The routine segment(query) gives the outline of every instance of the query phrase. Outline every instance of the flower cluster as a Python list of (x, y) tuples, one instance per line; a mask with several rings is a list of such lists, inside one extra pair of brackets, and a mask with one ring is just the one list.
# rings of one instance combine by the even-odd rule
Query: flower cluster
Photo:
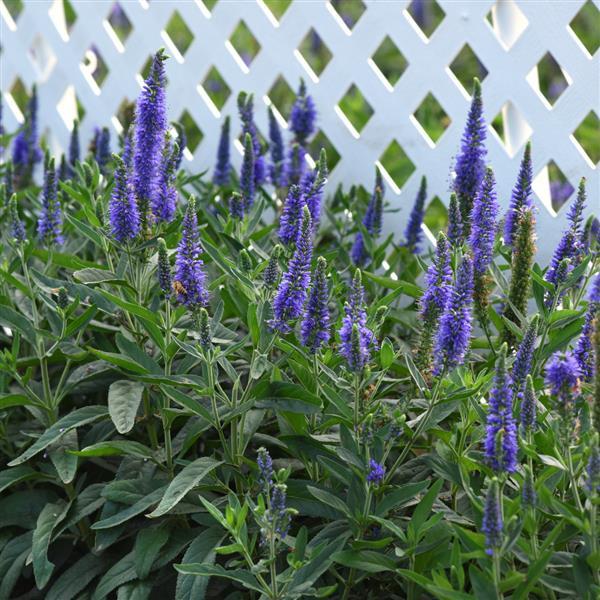
[(375, 342), (374, 334), (367, 326), (367, 318), (361, 272), (357, 269), (354, 276), (352, 284), (344, 310), (345, 314), (342, 321), (342, 326), (339, 331), (341, 342), (340, 352), (346, 360), (351, 371), (360, 372), (366, 367), (370, 359), (372, 348)]

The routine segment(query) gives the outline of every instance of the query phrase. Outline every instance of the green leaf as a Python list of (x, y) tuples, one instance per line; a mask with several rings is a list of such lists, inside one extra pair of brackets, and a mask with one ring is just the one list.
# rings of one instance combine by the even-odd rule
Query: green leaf
[(148, 373), (160, 374), (164, 373), (163, 369), (137, 344), (126, 338), (119, 332), (116, 337), (116, 342), (119, 350), (140, 365), (145, 368)]
[[(215, 548), (221, 544), (224, 536), (222, 530), (215, 528), (211, 528), (201, 532), (193, 541), (182, 558), (183, 564), (198, 563), (209, 565), (214, 564), (216, 555)], [(204, 600), (205, 595), (208, 587), (209, 580), (208, 576), (187, 575), (180, 572), (177, 578), (175, 600)]]
[(138, 304), (124, 300), (113, 294), (104, 290), (98, 290), (99, 293), (112, 303), (124, 309), (130, 313), (146, 320), (152, 323), (159, 325), (159, 317), (156, 313)]
[(217, 564), (213, 565), (202, 563), (193, 563), (189, 564), (175, 564), (174, 567), (180, 573), (188, 575), (193, 575), (205, 577), (210, 577), (214, 576), (226, 578), (242, 584), (245, 588), (259, 592), (264, 595), (265, 590), (261, 587), (255, 577), (249, 571), (238, 569), (233, 569), (227, 570)]
[(393, 363), (395, 356), (393, 346), (389, 339), (385, 338), (381, 345), (380, 352), (380, 362), (383, 369), (389, 368)]
[(370, 573), (377, 573), (385, 571), (395, 570), (397, 566), (396, 562), (384, 554), (366, 550), (357, 551), (353, 550), (337, 551), (332, 557), (333, 561), (347, 567)]
[(48, 454), (62, 482), (66, 484), (71, 483), (75, 476), (78, 461), (77, 457), (69, 452), (78, 449), (78, 441), (77, 430), (74, 429), (64, 434), (59, 440), (48, 447)]
[(435, 501), (443, 483), (443, 480), (438, 479), (431, 487), (424, 497), (419, 502), (416, 506), (411, 519), (411, 525), (417, 533), (420, 529), (431, 511), (434, 501)]
[(30, 553), (32, 538), (32, 531), (14, 537), (8, 541), (0, 553), (0, 598), (4, 599), (8, 599), (12, 597), (12, 591), (19, 577), (27, 559)]
[(71, 600), (77, 596), (96, 576), (106, 571), (107, 564), (105, 558), (88, 553), (62, 573), (46, 594), (45, 600)]
[(32, 479), (42, 477), (42, 475), (27, 465), (22, 465), (17, 467), (6, 469), (0, 472), (0, 493), (9, 487), (18, 483)]
[(47, 559), (47, 554), (51, 539), (53, 530), (64, 518), (68, 509), (68, 505), (61, 501), (55, 504), (53, 503), (46, 505), (39, 515), (37, 521), (36, 527), (33, 533), (32, 546), (32, 551), (33, 569), (37, 588), (42, 589), (46, 586), (51, 576), (55, 566)]
[(559, 469), (565, 471), (567, 470), (567, 467), (558, 459), (552, 456), (544, 454), (537, 454), (538, 458), (545, 464)]
[(121, 280), (116, 274), (106, 269), (94, 268), (87, 268), (78, 270), (73, 273), (74, 278), (85, 284), (117, 281)]
[(323, 544), (312, 551), (310, 558), (302, 567), (295, 572), (290, 585), (290, 593), (299, 594), (303, 594), (307, 592), (321, 575), (329, 568), (333, 561), (333, 557), (336, 553), (340, 552), (346, 542), (347, 535), (340, 535), (337, 539), (328, 544)]
[(137, 535), (134, 547), (134, 562), (137, 575), (139, 579), (145, 579), (150, 572), (152, 566), (161, 549), (169, 539), (170, 531), (167, 527), (152, 527), (143, 529)]
[(8, 409), (13, 407), (20, 406), (39, 406), (39, 403), (34, 401), (27, 396), (20, 394), (4, 394), (0, 396), (0, 410)]
[(304, 387), (291, 383), (279, 381), (270, 382), (264, 381), (255, 386), (251, 394), (257, 401), (255, 406), (258, 408), (272, 409), (276, 411), (280, 411), (307, 414), (312, 414), (320, 412), (321, 408), (321, 401), (319, 397), (307, 391)]
[(144, 390), (144, 384), (139, 382), (126, 380), (122, 380), (114, 382), (110, 385), (108, 395), (108, 410), (111, 418), (118, 432), (122, 434), (127, 433), (133, 428), (137, 412), (142, 399), (142, 394)]
[(71, 430), (93, 422), (107, 416), (107, 408), (104, 406), (93, 405), (80, 408), (68, 414), (53, 425), (43, 433), (37, 441), (24, 452), (8, 464), (8, 466), (15, 466), (23, 463), (45, 449), (67, 432)]
[(135, 456), (141, 458), (152, 459), (154, 455), (152, 449), (138, 442), (122, 440), (109, 440), (111, 441), (101, 442), (88, 446), (81, 450), (72, 452), (75, 455), (85, 457), (116, 456), (120, 455)]
[(146, 369), (130, 359), (123, 356), (123, 355), (114, 353), (106, 352), (89, 347), (86, 349), (91, 353), (115, 366), (131, 371), (138, 374), (145, 374), (147, 373)]
[(132, 505), (121, 511), (93, 524), (91, 527), (94, 530), (99, 530), (108, 529), (121, 524), (136, 516), (146, 510), (151, 506), (157, 503), (167, 488), (163, 486), (146, 495)]
[(311, 493), (310, 494), (326, 505), (340, 512), (350, 518), (351, 518), (350, 510), (341, 498), (324, 490), (311, 486), (307, 486), (307, 490)]
[(217, 461), (209, 457), (201, 457), (186, 466), (173, 480), (168, 487), (161, 501), (156, 509), (147, 515), (149, 518), (155, 518), (168, 512), (194, 487), (208, 474), (222, 463), (222, 461)]
[(400, 508), (418, 496), (428, 485), (428, 481), (420, 481), (422, 482), (411, 483), (400, 486), (396, 486), (391, 493), (385, 495), (377, 505), (376, 515), (380, 516), (385, 516), (388, 512)]
[(104, 600), (110, 597), (110, 593), (115, 589), (128, 582), (136, 579), (136, 573), (134, 563), (134, 553), (132, 551), (112, 566), (104, 575), (99, 582), (93, 595), (93, 600)]
[(7, 306), (1, 306), (0, 311), (0, 324), (17, 331), (35, 348), (36, 346), (36, 333), (34, 327), (26, 317)]

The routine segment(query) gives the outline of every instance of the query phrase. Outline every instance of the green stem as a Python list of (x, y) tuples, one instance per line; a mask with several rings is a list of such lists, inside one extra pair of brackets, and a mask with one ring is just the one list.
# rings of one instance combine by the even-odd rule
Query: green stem
[(584, 509), (580, 498), (577, 486), (573, 464), (572, 455), (570, 446), (567, 441), (565, 444), (565, 451), (567, 462), (568, 472), (570, 484), (573, 496), (574, 496), (576, 505), (580, 513), (583, 513)]
[(495, 550), (493, 556), (493, 574), (494, 586), (496, 594), (496, 600), (503, 600), (503, 595), (500, 588), (501, 578), (501, 571), (500, 558), (499, 554), (497, 550)]
[(354, 399), (354, 429), (357, 434), (358, 428), (360, 417), (360, 397), (361, 377), (359, 373), (355, 373), (353, 377)]

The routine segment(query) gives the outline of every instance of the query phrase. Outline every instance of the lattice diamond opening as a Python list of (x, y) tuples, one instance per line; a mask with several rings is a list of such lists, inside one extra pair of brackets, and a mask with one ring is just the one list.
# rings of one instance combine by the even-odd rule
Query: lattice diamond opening
[(358, 21), (366, 9), (366, 8), (362, 0), (330, 0), (329, 4), (335, 15), (341, 23), (347, 32), (351, 32)]
[(204, 5), (204, 6), (210, 15), (218, 2), (218, 0), (197, 0), (195, 1), (199, 2)]
[(34, 39), (28, 51), (28, 55), (37, 74), (38, 80), (40, 83), (46, 81), (50, 76), (57, 62), (57, 58), (52, 48), (41, 34), (37, 34)]
[(248, 69), (261, 49), (261, 45), (243, 20), (241, 20), (236, 27), (229, 39), (229, 49), (232, 54), (244, 72), (248, 72)]
[(426, 40), (430, 38), (441, 23), (445, 17), (445, 13), (439, 4), (434, 0), (429, 0), (427, 3), (419, 0), (412, 0), (405, 11), (405, 15), (409, 21), (422, 36)]
[(573, 133), (573, 137), (577, 144), (590, 160), (593, 165), (600, 163), (600, 120), (597, 114), (592, 109), (586, 116)]
[(386, 36), (373, 55), (368, 61), (371, 67), (386, 86), (391, 90), (396, 84), (408, 66), (407, 60), (394, 43), (389, 36)]
[(116, 119), (122, 131), (126, 132), (129, 128), (133, 122), (135, 117), (135, 102), (131, 101), (127, 98), (124, 98), (118, 107), (117, 112), (112, 119)]
[(570, 23), (570, 28), (573, 32), (578, 40), (590, 56), (593, 56), (600, 46), (600, 28), (598, 24), (600, 23), (600, 11), (591, 0), (587, 0)]
[(382, 171), (382, 173), (395, 188), (399, 192), (416, 168), (414, 164), (407, 155), (399, 143), (394, 139), (388, 146), (378, 161), (378, 165)]
[(132, 24), (123, 8), (119, 2), (115, 2), (112, 6), (107, 19), (104, 22), (105, 29), (119, 52), (123, 52), (125, 44), (133, 29)]
[(502, 146), (512, 159), (530, 137), (533, 130), (517, 108), (510, 100), (503, 105), (500, 111), (493, 119), (491, 125), (492, 134)]
[(448, 222), (448, 212), (446, 207), (437, 195), (435, 196), (426, 207), (424, 215), (423, 222), (432, 234), (437, 237), (438, 233), (446, 229)]
[(25, 114), (27, 109), (27, 105), (31, 96), (22, 80), (18, 76), (13, 82), (6, 95), (6, 100), (17, 120), (21, 123), (24, 121)]
[(312, 141), (308, 144), (308, 151), (315, 164), (318, 160), (321, 148), (325, 149), (327, 157), (327, 165), (330, 172), (331, 172), (342, 158), (336, 148), (322, 130), (318, 130)]
[(77, 95), (74, 86), (70, 85), (65, 90), (56, 106), (57, 111), (68, 129), (71, 130), (75, 120), (82, 122), (86, 112)]
[(460, 84), (468, 95), (472, 94), (473, 80), (476, 76), (480, 81), (484, 80), (488, 73), (486, 68), (472, 49), (469, 44), (465, 44), (458, 53), (448, 67), (449, 72), (453, 75), (454, 79)]
[(314, 28), (311, 28), (302, 41), (296, 52), (296, 56), (311, 78), (316, 82), (332, 58), (332, 54), (327, 46)]
[(419, 105), (411, 117), (413, 123), (429, 143), (432, 148), (437, 142), (449, 126), (451, 122), (450, 118), (441, 105), (432, 93), (428, 93)]
[(522, 35), (528, 26), (529, 22), (514, 0), (498, 0), (493, 6), (486, 16), (486, 20), (500, 43), (506, 50), (510, 50), (517, 41)]
[(296, 97), (296, 95), (283, 76), (279, 75), (267, 93), (267, 95), (274, 108), (278, 111), (282, 118), (286, 121), (289, 119), (290, 111)]
[(109, 70), (98, 49), (95, 45), (92, 45), (86, 52), (82, 61), (80, 64), (80, 68), (86, 80), (95, 94), (98, 95), (101, 93), (101, 88), (109, 72)]
[(220, 116), (220, 112), (226, 102), (231, 94), (231, 89), (221, 75), (217, 68), (213, 66), (209, 71), (198, 88), (201, 95), (215, 116)]
[(539, 198), (542, 203), (551, 214), (556, 214), (565, 206), (575, 190), (567, 178), (555, 162), (552, 159), (535, 177), (532, 183), (533, 190)]
[(54, 0), (49, 8), (48, 13), (50, 19), (56, 28), (61, 37), (65, 42), (69, 40), (70, 33), (77, 19), (77, 14), (69, 0)]
[(11, 19), (16, 23), (24, 7), (24, 3), (23, 0), (3, 0), (3, 3)]
[(184, 110), (178, 120), (178, 122), (184, 130), (187, 140), (187, 149), (193, 154), (198, 146), (201, 142), (204, 136), (204, 134), (188, 111)]
[(563, 70), (550, 52), (547, 52), (527, 76), (528, 81), (532, 87), (540, 96), (547, 106), (552, 107), (571, 83), (571, 79), (567, 73)]
[(266, 7), (272, 15), (276, 22), (279, 22), (285, 13), (292, 2), (292, 0), (263, 0), (263, 2)]
[(183, 58), (192, 43), (194, 39), (194, 35), (178, 11), (174, 11), (162, 34), (161, 34), (167, 45), (178, 62), (183, 62)]
[(354, 137), (358, 138), (361, 131), (370, 119), (374, 112), (372, 107), (365, 98), (355, 84), (352, 84), (338, 103), (336, 107), (336, 111)]

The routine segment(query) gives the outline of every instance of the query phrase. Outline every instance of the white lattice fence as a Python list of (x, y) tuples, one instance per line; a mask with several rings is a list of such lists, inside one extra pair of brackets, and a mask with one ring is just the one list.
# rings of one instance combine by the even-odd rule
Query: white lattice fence
[[(548, 259), (567, 211), (552, 211), (547, 166), (552, 160), (574, 187), (581, 176), (587, 177), (590, 193), (589, 214), (598, 212), (599, 171), (572, 134), (599, 102), (599, 51), (591, 57), (569, 25), (585, 3), (581, 0), (551, 2), (499, 0), (470, 1), (438, 0), (445, 17), (428, 39), (410, 15), (409, 3), (350, 0), (365, 9), (351, 30), (329, 2), (294, 0), (279, 21), (262, 1), (218, 1), (211, 13), (200, 0), (160, 1), (131, 0), (120, 4), (134, 28), (123, 44), (107, 21), (114, 2), (71, 0), (78, 17), (68, 30), (60, 0), (49, 2), (27, 0), (15, 21), (0, 0), (2, 57), (0, 85), (12, 109), (4, 117), (9, 130), (17, 126), (20, 115), (9, 94), (17, 78), (28, 88), (37, 81), (40, 99), (40, 121), (58, 149), (66, 147), (75, 109), (73, 92), (86, 111), (81, 127), (84, 139), (90, 138), (93, 127), (110, 123), (118, 130), (117, 113), (124, 99), (134, 100), (140, 90), (140, 70), (154, 50), (165, 44), (174, 58), (167, 63), (169, 115), (175, 121), (186, 110), (205, 136), (188, 158), (190, 169), (212, 168), (222, 116), (236, 113), (235, 98), (241, 89), (255, 94), (259, 129), (267, 133), (266, 103), (273, 84), (281, 74), (293, 89), (303, 77), (319, 108), (319, 128), (341, 156), (331, 175), (331, 183), (372, 185), (374, 163), (381, 159), (391, 142), (397, 142), (415, 167), (407, 181), (389, 178), (388, 202), (404, 209), (388, 219), (387, 230), (401, 233), (421, 175), (428, 178), (430, 195), (447, 201), (452, 159), (457, 150), (470, 98), (449, 67), (466, 43), (489, 72), (482, 83), (487, 121), (501, 113), (504, 125), (503, 140), (490, 127), (489, 160), (497, 174), (500, 200), (506, 207), (517, 172), (523, 144), (528, 137), (532, 139), (538, 214), (540, 260)], [(536, 66), (550, 51), (569, 85), (551, 107), (539, 89)], [(450, 125), (434, 145), (413, 114), (430, 93), (450, 119)], [(379, 71), (374, 55), (387, 35), (409, 64), (393, 87)], [(337, 104), (353, 83), (372, 109), (372, 116), (358, 134)], [(315, 30), (332, 58), (317, 78), (298, 49), (310, 30)], [(242, 19), (261, 47), (248, 68), (229, 40)], [(195, 37), (183, 55), (178, 52), (165, 30), (175, 10)], [(201, 84), (214, 66), (232, 92), (219, 111)], [(97, 87), (82, 61), (92, 46), (109, 70), (105, 80)]]

